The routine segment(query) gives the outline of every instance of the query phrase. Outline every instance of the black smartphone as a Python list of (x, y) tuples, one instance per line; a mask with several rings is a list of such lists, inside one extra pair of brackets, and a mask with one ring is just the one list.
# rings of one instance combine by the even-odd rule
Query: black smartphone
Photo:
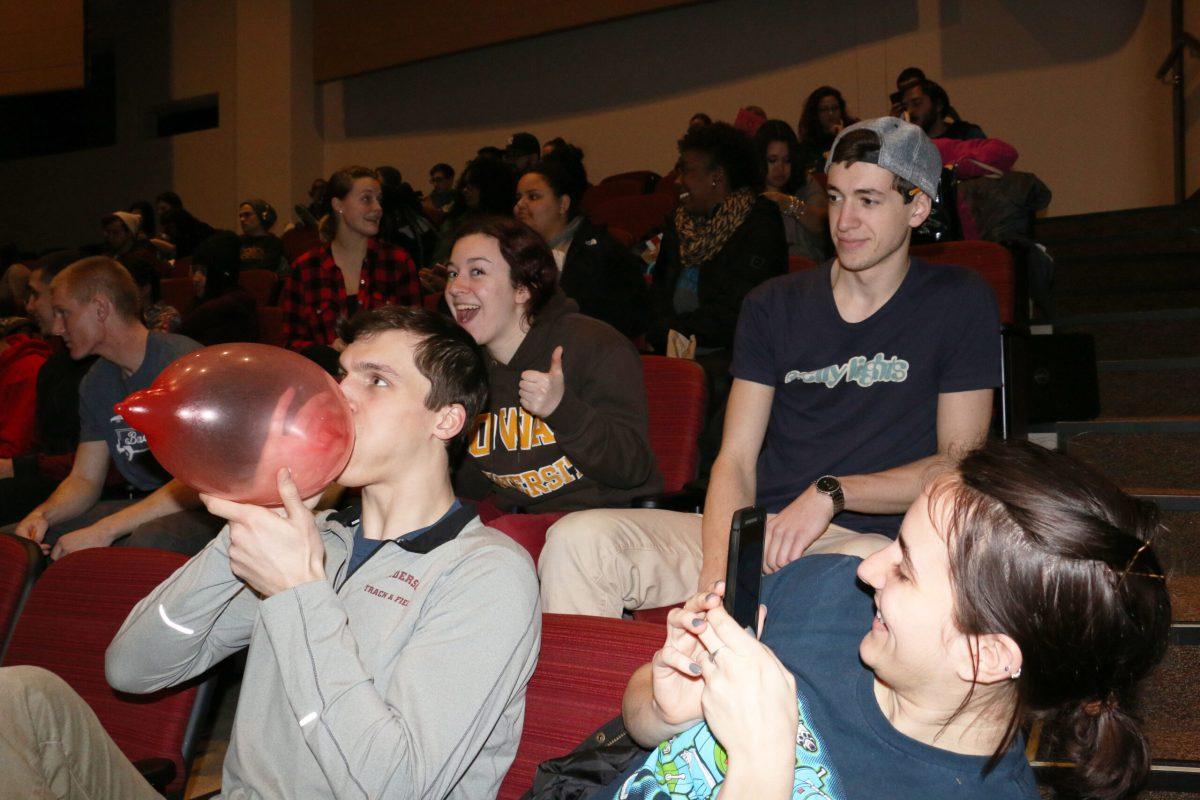
[(725, 610), (743, 627), (749, 626), (752, 631), (756, 630), (762, 572), (764, 531), (767, 514), (764, 508), (753, 506), (737, 510), (732, 517), (729, 540), (725, 594), (723, 602)]

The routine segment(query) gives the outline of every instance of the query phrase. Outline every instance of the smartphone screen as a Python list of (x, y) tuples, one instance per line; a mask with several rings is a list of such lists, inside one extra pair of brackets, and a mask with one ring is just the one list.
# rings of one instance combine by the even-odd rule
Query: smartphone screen
[(748, 507), (736, 511), (732, 517), (729, 541), (725, 594), (723, 603), (726, 610), (740, 625), (756, 630), (762, 572), (764, 530), (767, 514), (762, 507)]

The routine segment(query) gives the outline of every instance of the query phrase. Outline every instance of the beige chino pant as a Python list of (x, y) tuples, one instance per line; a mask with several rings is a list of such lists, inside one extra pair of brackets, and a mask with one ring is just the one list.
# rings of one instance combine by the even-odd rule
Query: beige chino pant
[[(627, 609), (653, 608), (678, 604), (696, 593), (702, 559), (701, 536), (702, 515), (651, 509), (595, 509), (568, 514), (550, 527), (537, 569), (541, 583), (541, 603), (543, 612), (618, 617)], [(865, 557), (891, 541), (885, 536), (861, 533), (832, 524), (808, 549), (804, 554), (841, 553)]]
[(52, 798), (69, 798), (73, 800), (162, 800), (146, 781), (112, 741), (87, 703), (59, 677), (44, 669), (28, 666), (0, 668), (0, 800), (48, 800)]

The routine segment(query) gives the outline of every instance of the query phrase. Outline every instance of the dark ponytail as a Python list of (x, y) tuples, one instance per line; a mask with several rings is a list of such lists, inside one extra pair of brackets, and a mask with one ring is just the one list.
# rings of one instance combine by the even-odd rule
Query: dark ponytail
[(959, 477), (931, 496), (949, 503), (951, 525), (947, 535), (957, 628), (967, 636), (1001, 633), (1012, 638), (1023, 654), (1019, 679), (1012, 681), (1012, 710), (1006, 734), (987, 767), (997, 764), (1027, 721), (1040, 719), (1057, 755), (1064, 754), (1077, 767), (1064, 782), (1075, 795), (1102, 800), (1124, 797), (1143, 782), (1149, 765), (1148, 749), (1133, 708), (1137, 685), (1164, 656), (1172, 617), (1163, 572), (1152, 545), (1160, 530), (1155, 506), (1132, 498), (1076, 460), (1028, 443), (991, 444), (969, 454), (959, 464)]
[(1116, 697), (1104, 701), (1084, 702), (1063, 713), (1045, 728), (1051, 735), (1051, 749), (1062, 754), (1076, 768), (1055, 781), (1055, 788), (1065, 796), (1091, 798), (1121, 798), (1130, 795), (1140, 787), (1148, 771), (1150, 760), (1149, 749), (1140, 728), (1140, 721), (1129, 712)]

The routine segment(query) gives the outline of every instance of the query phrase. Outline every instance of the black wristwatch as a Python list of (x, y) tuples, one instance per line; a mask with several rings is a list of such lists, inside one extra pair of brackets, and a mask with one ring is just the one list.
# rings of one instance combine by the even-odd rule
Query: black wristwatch
[(827, 475), (818, 479), (814, 484), (817, 491), (822, 494), (829, 496), (833, 502), (834, 512), (835, 515), (843, 511), (845, 506), (844, 493), (839, 480), (835, 476)]

